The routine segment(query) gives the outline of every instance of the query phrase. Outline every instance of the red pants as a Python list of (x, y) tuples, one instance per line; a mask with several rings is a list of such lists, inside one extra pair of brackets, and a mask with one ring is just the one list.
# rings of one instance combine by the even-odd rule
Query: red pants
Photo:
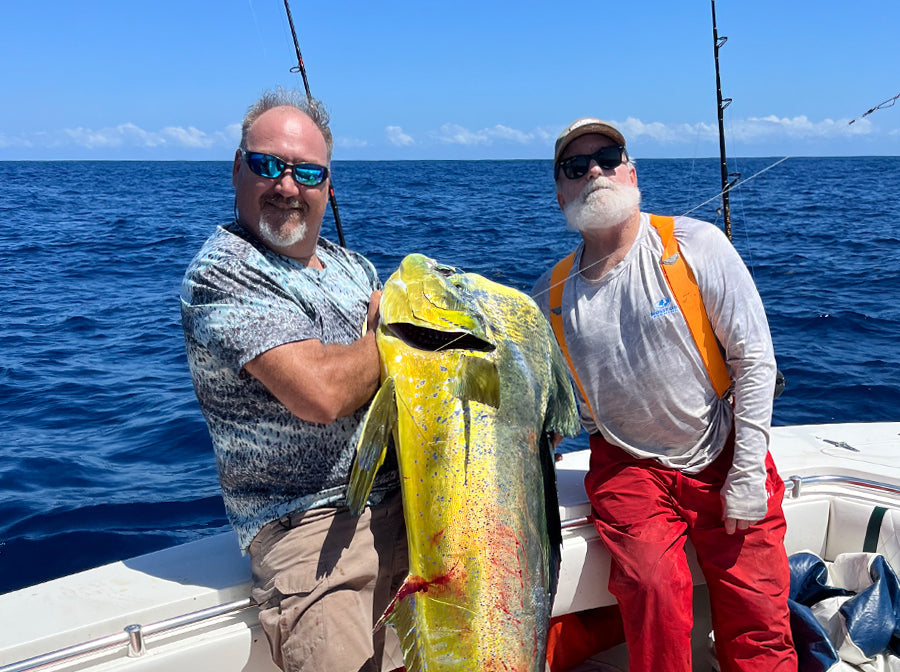
[(617, 598), (622, 614), (631, 672), (691, 672), (692, 579), (684, 549), (687, 537), (693, 544), (709, 590), (717, 653), (722, 672), (797, 672), (797, 661), (791, 636), (787, 600), (791, 580), (783, 541), (786, 528), (782, 507), (784, 488), (770, 455), (766, 457), (768, 509), (765, 519), (729, 536), (724, 531), (720, 493), (732, 461), (733, 439), (710, 466), (694, 476), (661, 466), (656, 461), (636, 459), (597, 436), (592, 436), (590, 469), (584, 483), (592, 505), (595, 526), (612, 557), (609, 590)]

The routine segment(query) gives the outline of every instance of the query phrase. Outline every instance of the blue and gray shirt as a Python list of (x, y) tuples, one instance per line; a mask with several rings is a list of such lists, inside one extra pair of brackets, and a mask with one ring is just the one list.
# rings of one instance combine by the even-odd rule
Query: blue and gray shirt
[[(290, 342), (317, 339), (326, 344), (350, 344), (361, 337), (371, 293), (381, 287), (375, 269), (365, 257), (320, 238), (316, 253), (326, 268), (313, 270), (264, 246), (235, 223), (217, 229), (190, 264), (181, 288), (181, 308), (187, 355), (194, 388), (211, 435), (227, 514), (244, 550), (264, 524), (293, 512), (343, 504), (365, 407), (326, 426), (298, 418), (242, 367), (265, 351)], [(399, 483), (393, 453), (378, 474), (370, 500), (374, 502)]]

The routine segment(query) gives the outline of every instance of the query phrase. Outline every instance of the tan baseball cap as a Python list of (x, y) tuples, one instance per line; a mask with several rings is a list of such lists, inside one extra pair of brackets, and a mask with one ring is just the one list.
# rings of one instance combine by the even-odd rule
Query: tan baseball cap
[(558, 137), (555, 144), (554, 161), (554, 169), (558, 163), (560, 157), (568, 145), (577, 138), (589, 134), (599, 134), (607, 136), (616, 143), (622, 146), (626, 145), (625, 139), (621, 132), (609, 122), (593, 118), (581, 118), (566, 127)]

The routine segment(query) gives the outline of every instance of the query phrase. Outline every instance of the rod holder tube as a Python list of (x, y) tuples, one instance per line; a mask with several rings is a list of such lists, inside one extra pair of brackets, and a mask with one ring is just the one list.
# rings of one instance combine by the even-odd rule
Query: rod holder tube
[(124, 630), (128, 635), (129, 639), (128, 648), (128, 657), (134, 658), (142, 656), (145, 652), (145, 647), (144, 643), (143, 630), (141, 624), (133, 624), (125, 627)]

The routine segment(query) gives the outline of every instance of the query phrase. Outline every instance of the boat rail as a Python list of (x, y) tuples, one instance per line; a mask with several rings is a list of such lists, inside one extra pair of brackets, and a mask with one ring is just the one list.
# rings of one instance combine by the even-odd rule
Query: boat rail
[(85, 655), (121, 646), (128, 646), (127, 655), (131, 657), (140, 657), (146, 652), (144, 637), (171, 631), (181, 627), (237, 613), (250, 606), (250, 597), (222, 604), (173, 617), (146, 625), (134, 624), (128, 625), (121, 632), (87, 641), (0, 667), (0, 672), (24, 672), (37, 669), (44, 666), (62, 662)]
[[(805, 487), (824, 484), (835, 484), (845, 486), (852, 486), (881, 493), (888, 493), (895, 496), (900, 497), (900, 485), (889, 484), (862, 478), (843, 475), (822, 475), (800, 476), (794, 475), (784, 479), (786, 499), (797, 499)], [(562, 521), (562, 530), (579, 528), (591, 524), (591, 516), (582, 516)]]
[[(146, 650), (144, 637), (171, 631), (181, 627), (238, 613), (250, 606), (250, 598), (245, 598), (163, 620), (147, 625), (133, 624), (125, 627), (122, 632), (91, 640), (0, 667), (0, 672), (28, 672), (50, 664), (58, 663), (114, 647), (127, 646), (127, 656), (140, 657)], [(786, 488), (785, 497), (792, 499), (798, 498), (804, 488), (815, 485), (832, 484), (855, 487), (880, 493), (887, 493), (900, 497), (900, 486), (861, 478), (842, 475), (813, 475), (809, 476), (790, 476), (784, 480)], [(592, 525), (590, 516), (580, 516), (562, 521), (561, 526), (564, 531)]]
[(799, 497), (804, 487), (825, 484), (833, 484), (857, 487), (863, 490), (870, 490), (882, 493), (887, 493), (900, 497), (900, 485), (890, 484), (863, 478), (844, 475), (824, 475), (796, 476), (790, 476), (784, 480), (786, 489), (784, 497), (794, 499)]

